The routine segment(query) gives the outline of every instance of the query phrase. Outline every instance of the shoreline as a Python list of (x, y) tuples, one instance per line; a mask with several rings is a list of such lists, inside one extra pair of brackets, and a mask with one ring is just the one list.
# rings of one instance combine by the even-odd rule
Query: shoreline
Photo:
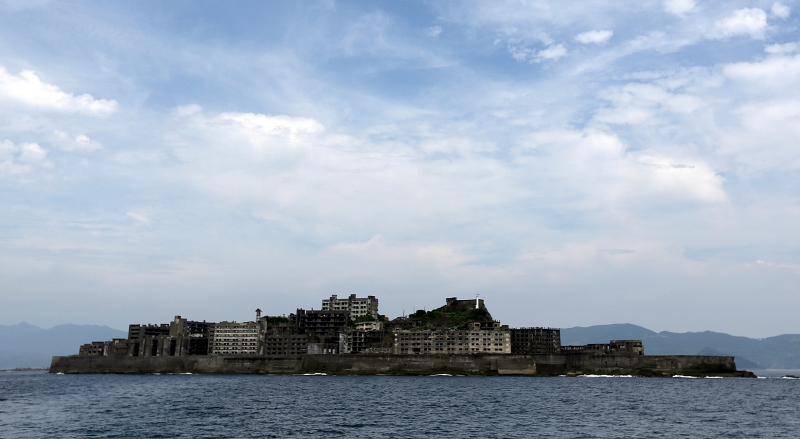
[(424, 355), (366, 355), (358, 354), (324, 355), (264, 356), (251, 355), (223, 356), (219, 355), (203, 356), (110, 357), (106, 356), (54, 356), (49, 373), (90, 374), (182, 374), (277, 374), (292, 375), (315, 374), (338, 375), (402, 375), (537, 376), (631, 375), (649, 377), (693, 376), (756, 377), (752, 372), (737, 370), (732, 356), (700, 356), (610, 355), (581, 353), (528, 355), (500, 354)]

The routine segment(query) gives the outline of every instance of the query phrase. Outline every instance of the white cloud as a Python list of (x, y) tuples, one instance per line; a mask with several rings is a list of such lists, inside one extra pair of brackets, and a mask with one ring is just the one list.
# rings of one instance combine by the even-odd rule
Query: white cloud
[(81, 134), (74, 137), (65, 132), (56, 130), (54, 133), (53, 141), (62, 149), (68, 151), (79, 151), (88, 152), (98, 150), (103, 148), (103, 145), (99, 142), (90, 138), (86, 134)]
[(567, 54), (567, 50), (563, 44), (556, 44), (552, 45), (546, 49), (540, 50), (537, 54), (537, 58), (543, 59), (554, 60), (561, 58)]
[(796, 264), (776, 263), (771, 262), (762, 260), (757, 260), (755, 264), (761, 265), (767, 267), (774, 268), (789, 269), (794, 271), (800, 274), (800, 264)]
[(733, 63), (725, 65), (722, 70), (727, 77), (732, 79), (749, 81), (762, 87), (786, 90), (787, 84), (796, 83), (800, 80), (800, 55), (792, 56), (778, 56), (770, 57), (761, 62), (749, 62)]
[(4, 67), (0, 66), (0, 96), (18, 102), (35, 107), (56, 111), (71, 112), (77, 112), (95, 115), (105, 115), (115, 112), (118, 106), (116, 100), (95, 99), (91, 94), (83, 94), (78, 96), (62, 91), (58, 86), (42, 82), (35, 72), (29, 70), (23, 71), (18, 75), (9, 74)]
[(47, 151), (35, 143), (24, 143), (20, 145), (20, 151), (19, 160), (23, 162), (29, 163), (33, 163), (43, 161), (47, 155)]
[(425, 31), (426, 35), (430, 37), (435, 37), (439, 36), (442, 32), (443, 31), (441, 27), (439, 26), (434, 26), (427, 28)]
[(189, 105), (178, 106), (173, 109), (173, 114), (179, 117), (186, 117), (194, 115), (202, 111), (202, 107), (197, 104), (187, 104)]
[(595, 116), (595, 120), (606, 123), (615, 124), (641, 124), (650, 125), (667, 123), (670, 114), (685, 114), (694, 112), (703, 105), (702, 100), (689, 94), (672, 92), (665, 84), (641, 83), (630, 83), (620, 87), (614, 87), (602, 92), (601, 96), (613, 103), (613, 107), (598, 110)]
[(146, 215), (134, 212), (128, 212), (127, 211), (126, 216), (139, 222), (145, 224), (151, 224), (152, 220), (147, 216)]
[(765, 52), (775, 55), (780, 55), (792, 53), (797, 51), (798, 47), (798, 43), (794, 42), (789, 43), (769, 45), (765, 47)]
[(613, 36), (613, 31), (609, 30), (595, 30), (593, 31), (589, 31), (578, 34), (575, 38), (575, 40), (583, 44), (601, 44), (606, 42)]
[(677, 161), (671, 158), (643, 155), (637, 158), (638, 162), (651, 168), (650, 176), (655, 192), (662, 192), (683, 194), (693, 199), (706, 202), (722, 202), (727, 200), (727, 196), (723, 188), (723, 179), (706, 164), (701, 162), (693, 162)]
[(677, 16), (682, 17), (689, 13), (694, 12), (696, 7), (696, 3), (695, 0), (664, 0), (664, 10), (669, 13)]
[(23, 174), (31, 171), (34, 166), (47, 165), (45, 161), (47, 155), (47, 151), (36, 143), (24, 143), (17, 145), (7, 139), (0, 144), (0, 174), (7, 174), (14, 175)]
[(220, 114), (218, 118), (221, 121), (233, 121), (238, 123), (249, 132), (256, 135), (293, 137), (305, 134), (315, 134), (323, 131), (324, 127), (321, 123), (313, 119), (308, 118), (292, 117), (280, 115), (278, 116), (268, 116), (263, 114), (247, 113), (236, 113), (231, 112)]
[(763, 10), (755, 8), (744, 8), (735, 11), (729, 16), (715, 22), (713, 31), (711, 36), (718, 39), (722, 39), (735, 36), (748, 35), (755, 39), (764, 39), (764, 33), (767, 27), (767, 14)]
[(789, 7), (778, 2), (775, 2), (771, 8), (771, 15), (783, 19), (787, 19), (790, 15), (791, 11)]

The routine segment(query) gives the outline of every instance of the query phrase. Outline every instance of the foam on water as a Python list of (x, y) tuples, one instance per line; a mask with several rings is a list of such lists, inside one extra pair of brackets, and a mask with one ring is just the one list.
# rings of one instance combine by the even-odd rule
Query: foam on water
[(579, 377), (592, 378), (632, 378), (635, 376), (631, 375), (613, 375), (591, 374), (585, 374), (583, 375), (578, 375)]

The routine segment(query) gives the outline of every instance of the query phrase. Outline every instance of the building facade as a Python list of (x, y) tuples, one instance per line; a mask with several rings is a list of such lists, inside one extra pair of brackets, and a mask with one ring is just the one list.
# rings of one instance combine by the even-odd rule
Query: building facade
[(445, 330), (394, 330), (394, 354), (475, 354), (480, 353), (511, 354), (511, 338), (510, 331), (506, 328), (497, 329)]
[(212, 325), (210, 329), (210, 354), (215, 355), (239, 355), (243, 354), (256, 355), (259, 353), (260, 343), (260, 324), (257, 322), (220, 322)]
[(612, 340), (606, 344), (591, 344), (576, 346), (572, 345), (568, 346), (562, 346), (559, 352), (566, 353), (574, 353), (589, 352), (602, 354), (625, 355), (644, 355), (644, 350), (642, 340)]
[(295, 325), (284, 323), (285, 324), (269, 325), (267, 328), (263, 343), (262, 354), (274, 356), (297, 355), (306, 354), (308, 345), (308, 335)]
[(378, 318), (378, 299), (374, 296), (369, 296), (365, 298), (358, 298), (355, 294), (351, 294), (347, 299), (339, 299), (336, 294), (327, 299), (322, 300), (322, 310), (327, 311), (347, 311), (351, 320), (356, 320), (357, 318), (369, 315), (376, 319)]
[(560, 336), (560, 330), (552, 328), (531, 327), (529, 328), (511, 328), (511, 354), (541, 354), (556, 353), (560, 352), (561, 345)]

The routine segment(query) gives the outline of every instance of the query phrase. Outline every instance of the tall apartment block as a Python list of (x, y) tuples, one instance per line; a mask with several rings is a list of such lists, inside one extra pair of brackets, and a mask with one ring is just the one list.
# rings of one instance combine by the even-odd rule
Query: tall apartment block
[(377, 320), (378, 316), (378, 299), (374, 296), (369, 296), (365, 298), (358, 298), (355, 294), (351, 294), (347, 299), (339, 299), (337, 295), (333, 295), (328, 299), (322, 299), (322, 311), (348, 311), (350, 320), (354, 320), (360, 317), (370, 315)]

